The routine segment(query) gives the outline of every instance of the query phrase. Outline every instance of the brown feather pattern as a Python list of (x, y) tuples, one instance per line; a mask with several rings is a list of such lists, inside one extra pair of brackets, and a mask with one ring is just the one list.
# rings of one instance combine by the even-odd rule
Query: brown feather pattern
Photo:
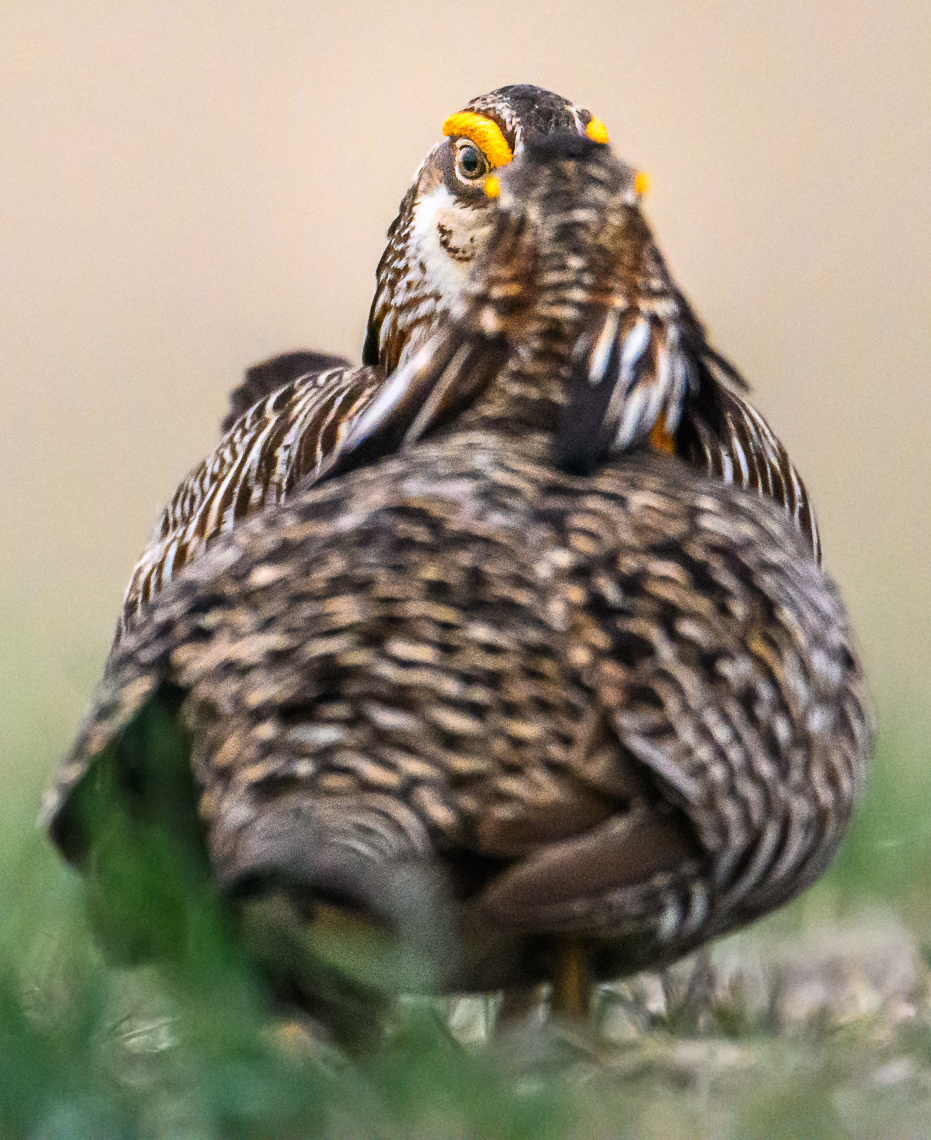
[(557, 936), (570, 932), (590, 939), (597, 972), (606, 975), (661, 962), (777, 906), (815, 879), (835, 851), (862, 786), (872, 721), (846, 617), (834, 587), (809, 558), (786, 517), (760, 499), (690, 472), (675, 460), (645, 454), (609, 465), (591, 480), (565, 475), (551, 467), (548, 440), (464, 432), (306, 493), (226, 535), (152, 605), (146, 622), (124, 639), (46, 811), (53, 831), (63, 829), (70, 789), (144, 701), (168, 687), (179, 689), (217, 878), (231, 889), (261, 872), (284, 819), (306, 817), (305, 843), (326, 827), (338, 836), (343, 811), (367, 817), (365, 858), (445, 867), (464, 956), (443, 985), (482, 988), (544, 978)]
[(337, 369), (302, 376), (262, 399), (236, 421), (215, 450), (183, 481), (165, 510), (148, 547), (134, 569), (125, 597), (118, 639), (165, 584), (193, 560), (210, 540), (229, 530), (246, 515), (282, 501), (302, 479), (313, 479), (355, 416), (381, 386), (385, 377), (379, 368)]
[[(655, 966), (781, 905), (819, 876), (836, 849), (861, 790), (872, 743), (872, 717), (846, 614), (793, 518), (767, 497), (746, 492), (667, 454), (607, 451), (589, 476), (572, 475), (554, 462), (554, 433), (577, 394), (570, 381), (579, 343), (597, 305), (604, 234), (631, 174), (603, 148), (556, 142), (554, 152), (531, 148), (502, 174), (500, 229), (513, 248), (492, 240), (462, 303), (410, 387), (438, 430), (404, 437), (401, 451), (314, 485), (308, 478), (274, 509), (256, 512), (210, 544), (158, 597), (114, 649), (91, 711), (46, 803), (45, 822), (71, 859), (82, 863), (95, 839), (75, 816), (75, 790), (103, 764), (124, 762), (110, 749), (146, 705), (179, 701), (210, 857), (218, 882), (234, 899), (278, 883), (310, 917), (321, 900), (354, 909), (395, 930), (445, 913), (457, 938), (434, 954), (433, 983), (441, 989), (490, 988), (550, 978), (567, 939), (582, 948), (596, 977)], [(399, 407), (409, 433), (410, 407), (389, 399), (370, 433), (390, 432)], [(364, 369), (356, 399), (382, 400), (385, 389)], [(527, 257), (526, 291), (514, 291), (514, 263)], [(482, 373), (504, 337), (507, 360)]]
[(222, 429), (225, 433), (258, 402), (294, 381), (316, 373), (338, 369), (351, 369), (350, 361), (342, 357), (314, 351), (299, 350), (274, 356), (248, 368), (242, 382), (230, 394), (228, 412), (222, 424)]
[[(410, 345), (426, 345), (448, 323), (461, 300), (430, 283), (416, 244), (415, 207), (436, 180), (430, 157), (419, 171), (388, 233), (388, 244), (379, 265), (363, 359), (368, 369), (317, 369), (331, 359), (322, 354), (289, 354), (254, 367), (232, 395), (225, 435), (216, 448), (178, 487), (130, 579), (116, 640), (138, 619), (152, 597), (221, 534), (256, 510), (279, 502), (330, 465), (337, 447), (388, 376), (395, 374)], [(645, 321), (649, 329), (626, 395), (626, 407), (637, 401), (640, 412), (624, 427), (622, 446), (631, 446), (647, 435), (652, 422), (664, 418), (676, 436), (676, 449), (684, 459), (734, 485), (766, 495), (784, 506), (820, 558), (820, 540), (807, 489), (781, 442), (739, 390), (744, 384), (732, 367), (709, 348), (701, 325), (673, 281), (639, 207), (626, 204), (624, 226), (614, 225), (620, 235), (621, 288), (603, 280), (592, 285), (603, 292), (602, 305), (591, 308), (590, 327), (579, 344), (580, 359), (588, 362), (606, 322), (614, 321), (619, 362), (623, 346)], [(473, 100), (467, 107), (495, 118), (519, 154), (530, 141), (551, 138), (554, 131), (583, 130), (591, 113), (538, 88), (516, 86)], [(314, 371), (297, 378), (289, 371), (303, 356), (314, 357)], [(587, 446), (592, 436), (576, 408), (577, 432)], [(526, 273), (514, 275), (519, 289), (533, 278)]]

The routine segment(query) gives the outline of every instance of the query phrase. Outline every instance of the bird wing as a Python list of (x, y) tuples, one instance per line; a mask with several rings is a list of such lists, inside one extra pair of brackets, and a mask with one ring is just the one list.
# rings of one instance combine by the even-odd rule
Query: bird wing
[[(368, 405), (385, 381), (381, 368), (364, 367), (355, 369), (339, 368), (303, 374), (260, 399), (232, 424), (214, 451), (192, 471), (176, 490), (133, 572), (126, 591), (116, 641), (122, 637), (154, 595), (195, 558), (209, 542), (252, 512), (282, 501), (302, 479), (312, 481), (336, 449), (354, 418)], [(259, 387), (281, 371), (272, 367), (259, 373)]]
[(340, 356), (308, 350), (299, 350), (274, 356), (248, 368), (241, 383), (231, 391), (229, 398), (229, 409), (222, 425), (222, 431), (227, 432), (254, 404), (288, 384), (313, 374), (337, 369), (348, 370), (352, 367), (349, 360)]
[(608, 454), (617, 454), (648, 440), (653, 449), (670, 452), (727, 483), (761, 494), (780, 504), (809, 543), (817, 561), (821, 558), (820, 538), (807, 488), (780, 440), (747, 398), (748, 385), (735, 368), (709, 345), (705, 330), (686, 298), (677, 287), (638, 207), (625, 207), (607, 241), (613, 252), (604, 282), (596, 282), (587, 324), (578, 341), (568, 377), (568, 395), (556, 440), (557, 458), (567, 469), (590, 475)]
[(642, 442), (674, 436), (684, 408), (697, 386), (694, 345), (703, 343), (703, 329), (684, 296), (677, 288), (638, 206), (622, 206), (605, 239), (609, 254), (605, 260), (603, 280), (596, 281), (587, 322), (575, 348), (568, 379), (568, 396), (557, 435), (557, 456), (564, 467), (582, 474), (590, 474), (608, 455), (621, 453)]
[(591, 333), (582, 339), (570, 379), (572, 387), (557, 442), (557, 455), (567, 469), (590, 475), (606, 452), (619, 452), (646, 438), (655, 449), (674, 453), (698, 469), (742, 489), (758, 493), (780, 504), (806, 539), (818, 564), (821, 560), (821, 542), (814, 511), (806, 485), (779, 438), (746, 396), (747, 385), (733, 367), (707, 344), (703, 330), (682, 299), (670, 296), (648, 308), (617, 304), (603, 307)]
[[(662, 938), (684, 944), (700, 929), (723, 933), (784, 902), (815, 879), (835, 851), (861, 789), (872, 732), (871, 714), (846, 617), (836, 592), (773, 507), (704, 479), (675, 474), (676, 461), (655, 459), (596, 474), (591, 494), (574, 501), (563, 522), (566, 538), (557, 548), (568, 588), (581, 594), (576, 604), (566, 603), (568, 647), (594, 686), (604, 723), (571, 762), (579, 782), (594, 791), (608, 774), (617, 782), (611, 817), (571, 836), (529, 850), (488, 887), (479, 904), (496, 922), (564, 930), (597, 913), (608, 924), (613, 907), (624, 922), (639, 910), (661, 915)], [(559, 598), (559, 574), (554, 575), (554, 606)]]
[(745, 397), (745, 384), (729, 363), (705, 345), (698, 358), (699, 380), (696, 398), (686, 404), (681, 425), (676, 437), (676, 452), (689, 463), (728, 483), (771, 499), (782, 507), (806, 540), (817, 563), (821, 563), (822, 551), (819, 529), (807, 487), (784, 446), (763, 417)]

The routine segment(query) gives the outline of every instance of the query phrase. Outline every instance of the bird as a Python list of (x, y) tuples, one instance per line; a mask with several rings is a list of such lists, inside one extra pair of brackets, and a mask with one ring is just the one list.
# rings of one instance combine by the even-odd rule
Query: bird
[[(806, 536), (782, 507), (660, 448), (628, 446), (653, 430), (639, 386), (656, 384), (655, 372), (630, 369), (642, 335), (635, 317), (620, 343), (598, 348), (629, 277), (629, 228), (640, 229), (635, 171), (578, 131), (532, 140), (486, 189), (490, 234), (447, 321), (390, 378), (352, 426), (323, 477), (221, 535), (149, 603), (145, 618), (116, 645), (78, 737), (44, 803), (44, 826), (67, 858), (90, 872), (100, 863), (99, 789), (116, 788), (133, 833), (152, 813), (180, 811), (163, 793), (157, 749), (139, 726), (152, 716), (179, 726), (201, 842), (218, 889), (236, 914), (272, 898), (263, 933), (274, 946), (336, 913), (421, 955), (419, 984), (433, 992), (508, 990), (549, 981), (555, 1013), (584, 1018), (595, 981), (659, 966), (774, 909), (814, 882), (832, 859), (862, 790), (873, 740), (872, 712), (852, 632), (836, 586), (818, 564)], [(270, 973), (305, 1008), (338, 1021), (339, 1001), (348, 1001), (357, 1027), (359, 995), (378, 988), (363, 971), (341, 987), (298, 968), (291, 942)]]
[[(256, 511), (278, 504), (322, 476), (339, 450), (351, 425), (444, 324), (461, 300), (471, 267), (484, 250), (490, 234), (491, 200), (484, 190), (524, 147), (562, 131), (604, 144), (608, 130), (588, 109), (532, 85), (511, 85), (474, 99), (443, 122), (444, 139), (429, 152), (403, 199), (378, 267), (360, 368), (326, 354), (292, 352), (257, 365), (234, 392), (218, 446), (179, 484), (131, 575), (115, 637), (118, 642), (160, 590), (216, 538)], [(628, 292), (606, 300), (598, 333), (589, 338), (595, 364), (605, 363), (612, 343), (640, 350), (632, 364), (639, 376), (654, 375), (656, 384), (638, 383), (639, 398), (650, 397), (627, 440), (674, 452), (687, 462), (728, 482), (773, 498), (785, 508), (820, 559), (820, 538), (807, 488), (784, 447), (746, 395), (746, 384), (736, 370), (708, 344), (705, 331), (674, 282), (639, 206), (647, 182), (642, 172), (635, 176), (635, 224), (627, 228)], [(580, 419), (578, 444), (587, 431)]]

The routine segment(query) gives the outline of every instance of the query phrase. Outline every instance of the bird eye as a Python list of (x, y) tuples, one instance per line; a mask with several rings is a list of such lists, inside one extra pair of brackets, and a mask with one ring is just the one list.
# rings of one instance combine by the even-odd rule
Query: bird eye
[(464, 143), (458, 150), (456, 161), (456, 171), (460, 178), (469, 181), (473, 181), (482, 177), (489, 171), (489, 165), (485, 157), (477, 147), (470, 143)]

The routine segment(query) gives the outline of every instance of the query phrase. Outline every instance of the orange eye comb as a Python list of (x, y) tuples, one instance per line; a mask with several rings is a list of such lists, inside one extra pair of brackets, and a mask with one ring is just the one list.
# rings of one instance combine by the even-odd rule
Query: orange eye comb
[(448, 117), (443, 124), (443, 133), (447, 136), (459, 136), (467, 138), (481, 150), (492, 169), (505, 165), (513, 159), (513, 153), (499, 126), (492, 120), (473, 112), (461, 111)]
[(593, 141), (600, 144), (607, 144), (609, 140), (606, 126), (600, 119), (592, 118), (586, 126), (586, 135)]

